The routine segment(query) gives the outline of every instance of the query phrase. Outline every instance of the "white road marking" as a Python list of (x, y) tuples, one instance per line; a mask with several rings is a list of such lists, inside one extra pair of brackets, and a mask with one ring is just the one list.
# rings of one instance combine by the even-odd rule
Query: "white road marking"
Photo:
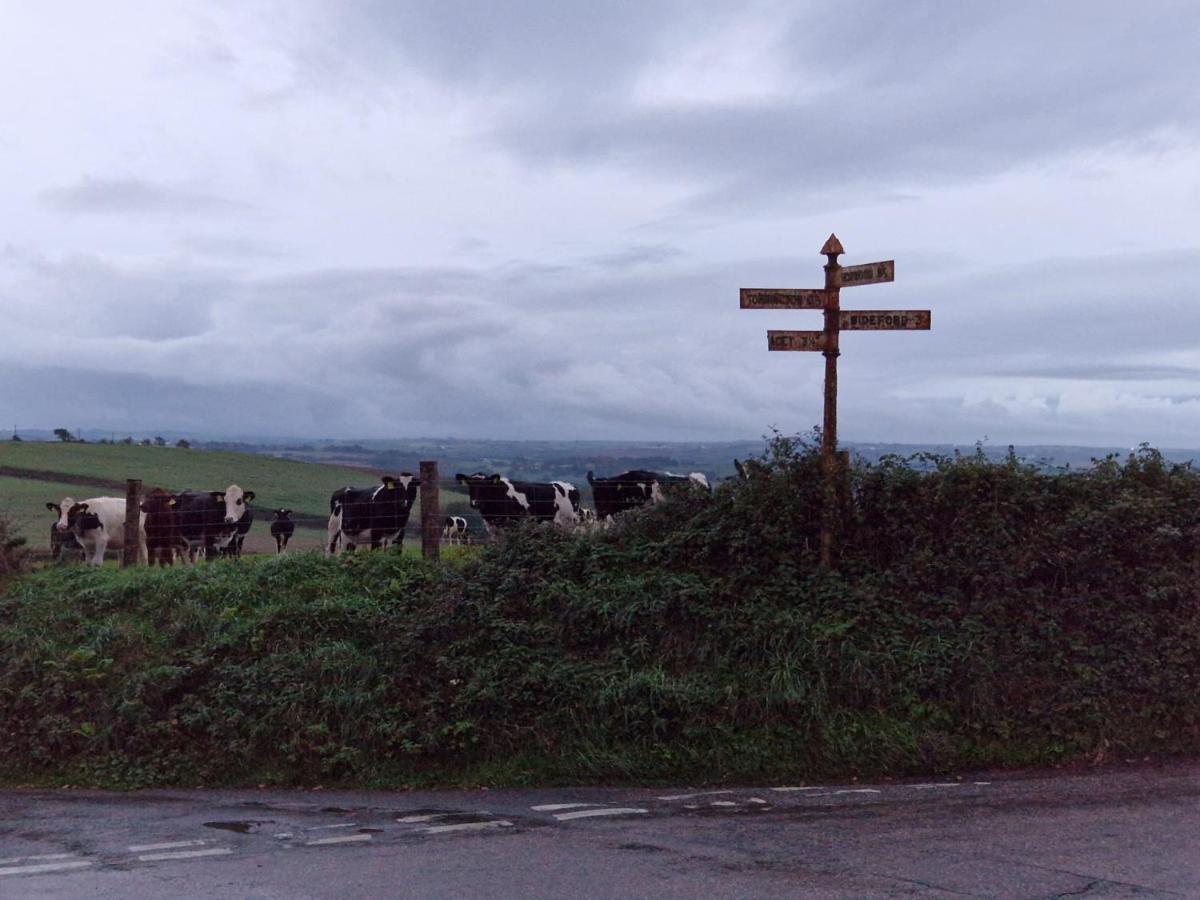
[(882, 792), (877, 789), (845, 789), (839, 790), (832, 792), (836, 795), (847, 794), (879, 794)]
[(471, 831), (495, 828), (512, 827), (512, 822), (505, 820), (492, 820), (488, 821), (436, 826), (431, 826), (421, 829), (425, 834), (437, 834), (462, 831)]
[(590, 807), (597, 807), (601, 804), (591, 803), (564, 803), (560, 804), (547, 804), (531, 806), (530, 808), (535, 811), (552, 811)]
[(183, 841), (169, 842), (141, 845), (133, 845), (129, 846), (128, 851), (135, 853), (153, 851), (165, 850), (177, 848), (203, 846), (208, 842), (204, 840), (185, 840)]
[(698, 797), (734, 793), (732, 789), (727, 790), (717, 790), (675, 795), (660, 796), (655, 799), (666, 801), (681, 800), (690, 800)]
[(909, 785), (910, 788), (920, 790), (955, 787), (963, 786), (961, 782), (956, 782), (952, 783), (936, 783)]
[(769, 802), (761, 798), (755, 797), (751, 797), (748, 802), (756, 804), (766, 804)]
[(153, 853), (138, 856), (139, 861), (148, 862), (228, 855), (234, 852), (228, 848), (211, 848), (209, 849), (172, 852)]
[(0, 875), (32, 874), (84, 868), (95, 864), (90, 860), (56, 862), (10, 867), (0, 867)]
[(48, 854), (30, 855), (0, 860), (0, 866), (13, 865), (26, 862), (35, 861), (45, 861), (69, 859), (77, 858), (76, 854), (72, 853), (57, 853), (55, 854)]
[(452, 815), (452, 813), (443, 813), (439, 814), (415, 815), (398, 818), (394, 821), (401, 824), (411, 824), (425, 822), (442, 818), (448, 815)]
[(560, 821), (601, 816), (608, 816), (632, 814), (645, 814), (649, 810), (637, 808), (604, 808), (602, 809), (591, 809), (555, 814), (555, 818)]
[(340, 836), (317, 839), (305, 842), (305, 846), (315, 846), (346, 843), (357, 842), (363, 842), (372, 840), (372, 834), (356, 834), (352, 835)]
[(342, 823), (338, 824), (334, 824), (321, 826), (315, 826), (305, 829), (309, 831), (318, 830), (336, 829), (354, 827), (358, 824), (356, 823)]
[(734, 807), (738, 804), (734, 801), (714, 801), (710, 803), (710, 806), (725, 807)]
[(972, 782), (976, 785), (983, 786), (987, 786), (992, 784), (991, 782), (981, 781), (975, 781), (977, 782)]
[(278, 839), (285, 839), (293, 837), (293, 833), (289, 832), (283, 833), (278, 833), (272, 836)]
[(685, 809), (694, 810), (699, 808), (699, 806), (694, 804), (685, 804), (684, 807)]
[(773, 787), (769, 789), (778, 792), (818, 791), (819, 790), (823, 790), (826, 788), (819, 786), (806, 786), (802, 787), (788, 786), (784, 786), (780, 787)]

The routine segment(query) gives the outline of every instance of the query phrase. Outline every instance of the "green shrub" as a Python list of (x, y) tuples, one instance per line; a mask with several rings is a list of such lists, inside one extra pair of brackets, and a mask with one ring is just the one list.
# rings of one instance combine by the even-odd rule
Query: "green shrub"
[(741, 480), (726, 482), (709, 497), (685, 491), (607, 531), (579, 535), (538, 528), (518, 529), (474, 558), (439, 567), (385, 552), (330, 559), (306, 555), (162, 570), (57, 569), (25, 576), (0, 599), (0, 769), (22, 779), (62, 777), (107, 784), (252, 782), (397, 784), (420, 780), (742, 779), (897, 774), (971, 765), (1042, 762), (1086, 755), (1196, 751), (1200, 718), (1200, 477), (1148, 450), (1080, 472), (1045, 472), (1013, 458), (995, 465), (983, 457), (890, 459), (851, 470), (839, 573), (817, 567), (821, 487), (819, 458), (808, 444), (777, 437)]

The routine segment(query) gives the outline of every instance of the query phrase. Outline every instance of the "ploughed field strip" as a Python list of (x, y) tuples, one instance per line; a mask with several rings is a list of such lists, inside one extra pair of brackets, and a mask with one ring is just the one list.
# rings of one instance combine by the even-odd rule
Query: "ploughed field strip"
[[(540, 791), (546, 801), (529, 804), (505, 799), (500, 791), (491, 803), (460, 807), (346, 807), (305, 802), (253, 801), (217, 806), (207, 815), (185, 823), (177, 816), (141, 824), (136, 810), (121, 818), (121, 826), (104, 831), (104, 841), (87, 848), (75, 836), (36, 832), (36, 840), (24, 838), (0, 859), (0, 885), (13, 878), (63, 874), (86, 870), (125, 869), (167, 864), (195, 863), (227, 857), (282, 852), (311, 853), (409, 844), (414, 842), (498, 838), (538, 829), (608, 829), (615, 823), (652, 831), (663, 818), (789, 815), (807, 808), (853, 804), (931, 802), (935, 797), (979, 795), (992, 784), (981, 780), (913, 784), (809, 786), (782, 785), (758, 788), (639, 790), (622, 797), (595, 790)], [(34, 807), (41, 801), (64, 805), (87, 798), (68, 794), (42, 794), (28, 798)]]

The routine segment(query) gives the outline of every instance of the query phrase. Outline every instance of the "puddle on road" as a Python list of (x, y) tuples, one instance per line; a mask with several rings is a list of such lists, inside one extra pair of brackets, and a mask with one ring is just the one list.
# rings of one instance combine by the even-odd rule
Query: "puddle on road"
[(257, 831), (263, 824), (274, 824), (274, 820), (239, 820), (235, 821), (221, 821), (207, 822), (203, 823), (205, 827), (236, 832), (242, 834), (248, 834)]

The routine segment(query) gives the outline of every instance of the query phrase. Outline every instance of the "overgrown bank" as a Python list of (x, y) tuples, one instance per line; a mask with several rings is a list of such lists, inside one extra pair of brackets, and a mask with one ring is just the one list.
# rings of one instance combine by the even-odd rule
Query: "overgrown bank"
[(0, 768), (9, 780), (65, 779), (99, 784), (328, 783), (396, 784), (422, 780), (750, 779), (908, 773), (960, 766), (1039, 762), (1089, 755), (1198, 751), (1200, 735), (1200, 477), (1147, 451), (1122, 464), (1112, 459), (1085, 473), (1046, 474), (1013, 460), (998, 465), (979, 458), (900, 461), (855, 469), (841, 575), (821, 574), (816, 566), (820, 466), (810, 450), (778, 439), (745, 480), (724, 484), (709, 498), (682, 495), (607, 532), (577, 536), (542, 530), (522, 531), (463, 564), (439, 568), (384, 553), (329, 560), (312, 555), (156, 571), (53, 570), (26, 577), (0, 598)]

